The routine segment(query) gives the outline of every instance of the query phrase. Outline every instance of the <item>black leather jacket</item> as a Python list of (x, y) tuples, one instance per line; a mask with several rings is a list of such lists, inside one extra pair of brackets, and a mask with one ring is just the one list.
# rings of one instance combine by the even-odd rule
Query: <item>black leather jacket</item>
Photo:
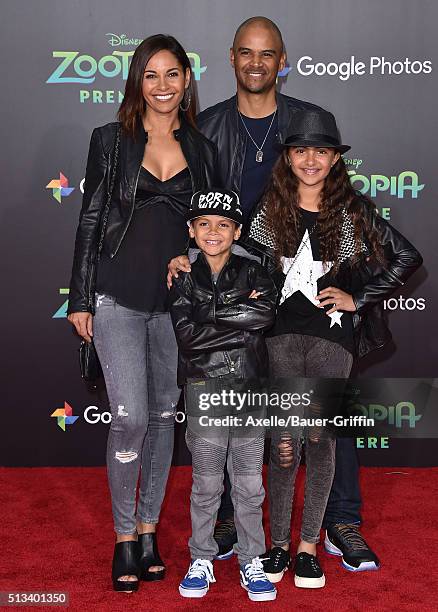
[[(405, 284), (408, 279), (422, 264), (423, 260), (420, 254), (411, 243), (385, 220), (379, 216), (373, 204), (359, 195), (365, 227), (372, 227), (378, 231), (386, 262), (385, 267), (380, 266), (372, 256), (372, 249), (367, 237), (363, 234), (364, 250), (358, 262), (353, 264), (350, 258), (346, 258), (340, 265), (335, 277), (327, 275), (318, 280), (317, 284), (319, 292), (328, 286), (337, 287), (352, 295), (357, 310), (353, 314), (355, 356), (359, 358), (364, 356), (372, 350), (383, 347), (391, 338), (383, 305), (383, 301), (389, 297), (395, 290)], [(284, 279), (284, 274), (278, 274), (274, 260), (274, 250), (247, 236), (243, 242), (243, 246), (260, 257), (261, 261), (277, 280), (277, 287)], [(341, 239), (341, 252), (352, 248), (352, 244), (343, 244)], [(262, 209), (262, 203), (256, 213)]]
[[(180, 385), (192, 380), (221, 377), (248, 378), (266, 376), (269, 364), (266, 346), (262, 331), (272, 326), (275, 318), (275, 308), (277, 293), (275, 286), (267, 271), (255, 261), (232, 254), (219, 275), (216, 284), (212, 281), (211, 270), (204, 256), (201, 252), (192, 266), (190, 273), (180, 273), (178, 278), (173, 280), (170, 311), (179, 348), (178, 381)], [(247, 298), (253, 289), (261, 293), (257, 299)]]
[[(113, 152), (118, 123), (110, 123), (104, 126), (94, 129), (91, 138), (86, 171), (84, 195), (76, 238), (72, 274), (70, 288), (68, 313), (84, 311), (94, 312), (95, 265), (100, 232), (100, 226), (103, 209), (107, 200), (113, 160)], [(134, 211), (137, 182), (148, 136), (140, 124), (135, 139), (121, 131), (119, 155), (116, 177), (103, 247), (106, 253), (111, 257), (115, 256), (126, 233)], [(193, 191), (207, 188), (211, 185), (219, 184), (217, 174), (217, 151), (215, 145), (181, 118), (181, 128), (174, 131), (175, 138), (179, 141), (190, 172)]]
[[(244, 165), (248, 136), (239, 129), (239, 118), (237, 108), (237, 99), (236, 95), (229, 99), (221, 102), (200, 113), (197, 118), (197, 126), (206, 137), (217, 145), (220, 155), (218, 162), (221, 181), (222, 186), (238, 192), (241, 190), (241, 179)], [(299, 110), (318, 108), (316, 105), (281, 94), (277, 93), (278, 131), (276, 135), (278, 143), (283, 143), (289, 132), (289, 127), (295, 112)]]

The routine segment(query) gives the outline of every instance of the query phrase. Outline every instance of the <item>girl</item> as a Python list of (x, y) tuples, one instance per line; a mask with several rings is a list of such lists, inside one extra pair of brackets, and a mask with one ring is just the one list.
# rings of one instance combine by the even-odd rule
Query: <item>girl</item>
[[(294, 117), (292, 131), (285, 141), (283, 152), (275, 166), (260, 209), (253, 218), (248, 242), (262, 250), (281, 278), (281, 295), (275, 324), (267, 340), (271, 367), (271, 376), (345, 378), (349, 376), (353, 360), (384, 344), (391, 337), (383, 319), (383, 301), (422, 264), (421, 256), (405, 238), (378, 216), (374, 205), (352, 188), (341, 154), (351, 148), (341, 143), (334, 116), (326, 110), (297, 111)], [(295, 584), (299, 587), (316, 588), (325, 586), (325, 578), (316, 556), (316, 548), (335, 469), (335, 440), (306, 441), (306, 490), (300, 541), (295, 564)], [(267, 576), (273, 583), (280, 580), (289, 563), (290, 522), (295, 479), (300, 461), (302, 441), (296, 438), (284, 440), (280, 431), (273, 431), (269, 469), (269, 494), (272, 549), (263, 563)], [(332, 553), (338, 551), (334, 542), (326, 542)], [(353, 444), (352, 440), (340, 439), (337, 444)]]

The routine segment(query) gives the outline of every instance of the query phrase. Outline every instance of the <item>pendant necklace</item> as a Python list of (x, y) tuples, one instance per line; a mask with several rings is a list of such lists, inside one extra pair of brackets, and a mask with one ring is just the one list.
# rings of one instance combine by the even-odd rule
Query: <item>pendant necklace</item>
[(249, 131), (246, 125), (242, 115), (238, 108), (238, 112), (243, 125), (249, 137), (256, 148), (256, 156), (255, 158), (256, 162), (261, 163), (263, 160), (263, 152), (262, 150), (270, 131), (274, 121), (277, 112), (277, 108), (274, 113), (270, 124), (263, 140), (262, 144), (259, 146), (255, 141)]

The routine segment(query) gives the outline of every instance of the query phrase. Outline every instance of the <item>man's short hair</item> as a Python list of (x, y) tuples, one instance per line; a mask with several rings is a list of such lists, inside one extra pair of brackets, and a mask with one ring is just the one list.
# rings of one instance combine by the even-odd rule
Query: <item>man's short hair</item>
[(266, 17), (262, 16), (254, 16), (246, 20), (239, 25), (235, 33), (233, 41), (233, 48), (235, 48), (236, 41), (241, 31), (246, 28), (246, 27), (255, 23), (258, 23), (272, 30), (278, 37), (280, 41), (281, 45), (282, 53), (285, 53), (285, 47), (283, 39), (281, 32), (279, 28), (273, 21)]

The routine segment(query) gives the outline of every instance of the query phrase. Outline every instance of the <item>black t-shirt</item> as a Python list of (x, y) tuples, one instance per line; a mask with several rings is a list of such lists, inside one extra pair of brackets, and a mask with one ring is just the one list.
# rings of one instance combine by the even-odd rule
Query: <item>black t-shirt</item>
[(330, 310), (331, 304), (324, 309), (317, 308), (316, 296), (320, 290), (334, 284), (330, 269), (332, 264), (328, 261), (325, 267), (321, 260), (319, 240), (317, 234), (317, 225), (318, 213), (301, 209), (302, 221), (300, 231), (301, 240), (294, 258), (283, 258), (283, 272), (285, 276), (275, 324), (269, 335), (277, 335), (293, 333), (320, 337), (340, 344), (352, 354), (354, 349), (352, 315), (348, 312), (336, 312), (328, 316), (325, 311)]
[[(239, 116), (239, 128), (247, 140), (247, 147), (241, 181), (240, 199), (244, 218), (244, 224), (247, 222), (253, 210), (260, 199), (266, 186), (273, 167), (280, 154), (280, 150), (276, 144), (276, 136), (278, 129), (278, 115), (276, 114), (262, 149), (263, 155), (262, 162), (257, 162), (256, 159), (257, 148), (249, 137)], [(273, 114), (262, 118), (250, 118), (242, 116), (247, 129), (256, 143), (260, 147), (265, 137), (273, 118)]]
[(166, 284), (167, 266), (170, 259), (184, 252), (188, 239), (188, 230), (184, 215), (189, 207), (192, 194), (190, 173), (188, 167), (166, 181), (161, 181), (141, 166), (137, 187), (134, 213), (125, 236), (116, 255), (112, 259), (103, 252), (99, 263), (96, 288), (97, 292), (113, 296), (119, 304), (137, 310), (148, 312), (166, 312), (168, 308), (168, 292)]

